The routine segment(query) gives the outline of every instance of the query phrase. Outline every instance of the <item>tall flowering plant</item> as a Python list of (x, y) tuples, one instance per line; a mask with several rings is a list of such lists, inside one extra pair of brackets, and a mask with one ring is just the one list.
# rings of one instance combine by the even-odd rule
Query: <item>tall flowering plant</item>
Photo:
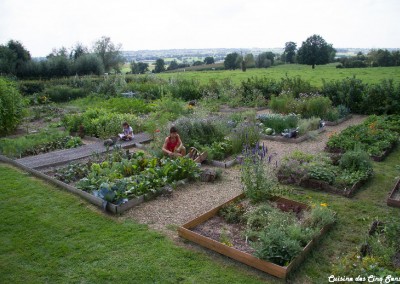
[(256, 143), (255, 147), (249, 147), (247, 144), (244, 148), (243, 153), (244, 158), (241, 167), (241, 181), (243, 185), (243, 189), (246, 196), (254, 202), (266, 200), (275, 195), (281, 195), (282, 191), (279, 185), (272, 179), (272, 175), (269, 175), (267, 169), (267, 164), (271, 164), (273, 155), (275, 154), (267, 155), (268, 151), (267, 147), (263, 144)]

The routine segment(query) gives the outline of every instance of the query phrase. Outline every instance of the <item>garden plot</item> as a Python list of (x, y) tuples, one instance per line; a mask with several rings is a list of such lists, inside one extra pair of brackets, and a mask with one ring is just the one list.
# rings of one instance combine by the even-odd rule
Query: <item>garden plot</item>
[[(333, 223), (335, 219), (334, 213), (323, 205), (313, 209), (304, 204), (283, 198), (273, 197), (271, 201), (256, 205), (249, 203), (249, 200), (243, 200), (244, 195), (242, 194), (192, 220), (178, 228), (179, 235), (198, 244), (275, 276), (282, 278), (286, 278), (290, 272), (302, 262), (308, 253), (318, 240), (329, 228)], [(287, 226), (281, 227), (283, 221)]]
[(365, 151), (376, 161), (382, 161), (392, 150), (394, 146), (398, 143), (400, 131), (400, 115), (388, 115), (386, 116), (371, 116), (362, 123), (358, 125), (351, 126), (339, 133), (330, 133), (332, 134), (327, 143), (326, 150), (332, 153), (343, 153), (349, 150), (353, 150), (357, 147)]
[(337, 162), (327, 155), (322, 153), (317, 155), (306, 154), (298, 151), (284, 158), (278, 170), (277, 175), (279, 182), (286, 184), (293, 184), (317, 190), (320, 190), (342, 195), (346, 197), (350, 197), (373, 175), (372, 164), (367, 153), (360, 150), (345, 152)]

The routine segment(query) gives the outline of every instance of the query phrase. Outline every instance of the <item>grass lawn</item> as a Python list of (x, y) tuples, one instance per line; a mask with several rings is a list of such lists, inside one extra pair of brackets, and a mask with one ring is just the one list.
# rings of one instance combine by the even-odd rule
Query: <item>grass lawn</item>
[(179, 247), (160, 233), (148, 230), (147, 226), (128, 221), (122, 221), (104, 214), (72, 194), (59, 190), (8, 165), (0, 164), (0, 178), (1, 182), (0, 197), (0, 283), (162, 283), (262, 283), (261, 279), (237, 268), (213, 261), (208, 256)]
[(234, 83), (238, 84), (250, 77), (267, 77), (278, 80), (286, 76), (291, 77), (299, 76), (303, 79), (309, 81), (314, 87), (321, 87), (323, 78), (327, 81), (336, 80), (341, 80), (345, 78), (355, 76), (363, 81), (371, 84), (378, 83), (384, 79), (393, 79), (395, 82), (400, 83), (400, 67), (387, 67), (365, 68), (336, 68), (337, 63), (333, 63), (331, 64), (316, 66), (314, 70), (309, 65), (290, 64), (274, 66), (270, 68), (261, 69), (257, 68), (252, 68), (243, 73), (241, 70), (223, 70), (190, 72), (170, 73), (163, 73), (156, 75), (163, 79), (176, 78), (195, 79), (205, 84), (211, 80), (209, 79), (221, 80), (229, 77)]
[[(88, 283), (237, 283), (282, 282), (275, 278), (258, 274), (239, 265), (234, 265), (230, 262), (220, 261), (225, 257), (210, 253), (204, 254), (180, 247), (161, 234), (150, 230), (145, 226), (106, 215), (75, 196), (60, 190), (7, 165), (0, 164), (0, 211), (1, 215), (0, 240), (0, 283), (83, 282)], [(352, 199), (300, 188), (289, 198), (305, 202), (325, 203), (339, 214), (337, 223), (291, 277), (292, 283), (327, 283), (332, 271), (332, 265), (338, 263), (343, 255), (358, 251), (366, 236), (371, 223), (377, 219), (383, 221), (393, 218), (400, 223), (400, 209), (386, 206), (386, 199), (400, 173), (396, 166), (400, 164), (400, 147), (398, 147), (381, 163), (374, 162), (375, 175), (372, 180), (356, 193)], [(351, 278), (358, 275), (346, 275)]]

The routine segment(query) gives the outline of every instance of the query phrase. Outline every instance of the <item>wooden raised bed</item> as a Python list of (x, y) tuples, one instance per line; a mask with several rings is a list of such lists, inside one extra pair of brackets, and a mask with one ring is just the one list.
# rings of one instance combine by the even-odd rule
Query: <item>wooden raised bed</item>
[[(36, 177), (44, 180), (60, 188), (64, 189), (77, 195), (102, 209), (104, 200), (89, 193), (79, 189), (47, 175), (37, 170), (28, 167), (17, 162), (2, 155), (0, 155), (0, 161), (14, 166), (28, 172)], [(141, 196), (131, 199), (127, 202), (120, 205), (116, 205), (112, 203), (108, 202), (106, 206), (106, 210), (114, 214), (121, 214), (125, 211), (141, 203), (146, 199), (150, 199), (163, 193), (164, 186), (163, 188), (158, 189), (156, 193)], [(187, 180), (182, 180), (181, 183), (183, 183)]]
[(396, 207), (400, 208), (400, 198), (395, 198), (395, 196), (396, 194), (400, 196), (400, 178), (396, 183), (394, 187), (389, 195), (388, 199), (387, 200), (387, 205), (389, 206)]
[[(215, 216), (222, 207), (231, 202), (235, 201), (244, 197), (244, 194), (241, 194), (219, 206), (192, 220), (178, 228), (178, 233), (180, 237), (187, 239), (193, 242), (243, 263), (277, 277), (282, 278), (286, 278), (291, 271), (301, 264), (304, 259), (311, 249), (333, 224), (331, 224), (326, 226), (321, 229), (319, 235), (315, 237), (304, 247), (302, 252), (290, 262), (288, 266), (281, 266), (258, 258), (252, 255), (231, 247), (192, 231), (191, 229), (201, 224)], [(293, 206), (298, 206), (306, 210), (310, 208), (305, 204), (280, 197), (276, 197), (270, 200)]]
[[(287, 138), (282, 136), (278, 136), (268, 135), (262, 134), (260, 135), (261, 139), (274, 141), (292, 143), (300, 143), (307, 140), (311, 137), (309, 133), (309, 132), (305, 134), (296, 138)], [(326, 129), (325, 127), (324, 127), (314, 130), (319, 134), (327, 130)]]

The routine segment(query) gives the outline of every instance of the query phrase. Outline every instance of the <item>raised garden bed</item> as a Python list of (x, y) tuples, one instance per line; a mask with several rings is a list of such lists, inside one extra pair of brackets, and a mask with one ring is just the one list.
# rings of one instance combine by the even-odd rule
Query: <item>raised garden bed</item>
[(387, 200), (387, 205), (389, 206), (396, 207), (400, 208), (400, 178), (396, 183)]
[[(230, 203), (243, 198), (245, 194), (241, 194), (233, 198), (225, 203), (190, 221), (178, 228), (178, 234), (182, 237), (221, 254), (253, 267), (277, 277), (282, 278), (286, 278), (291, 271), (300, 265), (313, 246), (315, 246), (318, 241), (328, 230), (333, 225), (331, 224), (327, 225), (322, 228), (317, 236), (312, 239), (292, 261), (286, 266), (281, 266), (268, 261), (263, 260), (256, 257), (251, 254), (227, 245), (198, 233), (194, 231), (196, 227), (204, 223), (217, 215), (217, 214), (222, 207)], [(310, 207), (305, 204), (279, 197), (272, 198), (272, 200), (281, 204), (284, 206), (292, 208), (299, 208), (302, 210), (308, 210)]]
[[(300, 143), (307, 140), (311, 138), (310, 132), (296, 138), (287, 138), (282, 136), (268, 135), (262, 134), (260, 135), (261, 139), (274, 141), (292, 143)], [(325, 131), (327, 130), (325, 129), (327, 128), (323, 127), (311, 132), (314, 132), (318, 134), (319, 134)]]
[(301, 182), (300, 184), (303, 188), (304, 187), (316, 190), (321, 190), (327, 192), (344, 196), (349, 198), (354, 196), (355, 192), (364, 184), (365, 184), (366, 180), (359, 181), (349, 188), (345, 188), (344, 190), (331, 185), (328, 183), (324, 181), (313, 179), (308, 179)]
[[(110, 202), (106, 202), (101, 198), (94, 196), (94, 195), (79, 189), (73, 186), (56, 179), (37, 170), (28, 167), (2, 155), (0, 155), (0, 161), (14, 166), (28, 172), (36, 177), (46, 181), (54, 185), (77, 195), (97, 206), (102, 208), (107, 211), (114, 214), (122, 214), (123, 212), (140, 204), (146, 200), (152, 199), (170, 190), (168, 185), (158, 189), (154, 192), (146, 194), (130, 199), (126, 202), (122, 204), (118, 205), (114, 204)], [(186, 180), (182, 180), (177, 182), (177, 184), (182, 184), (188, 181)]]

